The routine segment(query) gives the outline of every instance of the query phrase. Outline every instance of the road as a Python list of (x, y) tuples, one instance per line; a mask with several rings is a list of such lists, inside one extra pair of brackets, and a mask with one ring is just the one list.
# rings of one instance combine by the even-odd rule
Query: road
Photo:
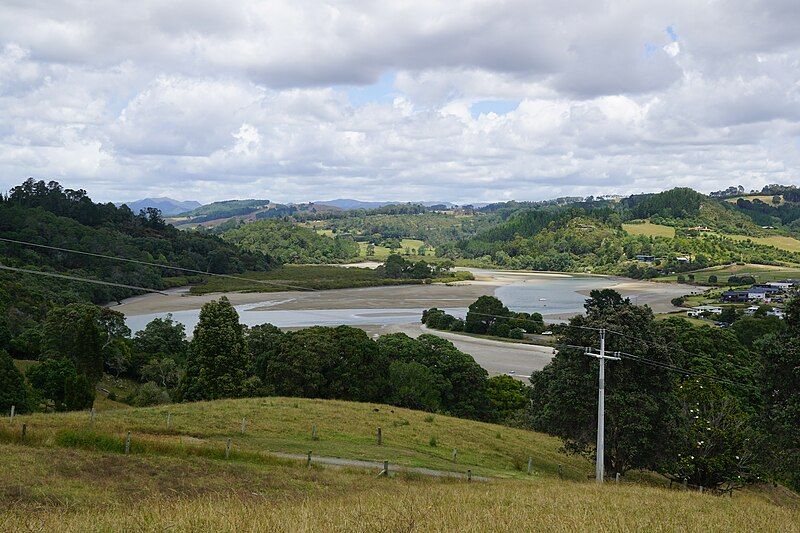
[(490, 375), (503, 374), (508, 374), (522, 380), (526, 381), (533, 371), (540, 370), (550, 361), (553, 355), (553, 347), (498, 341), (472, 337), (460, 334), (430, 329), (420, 324), (400, 324), (402, 325), (370, 326), (362, 328), (372, 335), (380, 335), (401, 332), (415, 338), (422, 334), (429, 333), (451, 341), (459, 350), (472, 356), (479, 365), (486, 369)]

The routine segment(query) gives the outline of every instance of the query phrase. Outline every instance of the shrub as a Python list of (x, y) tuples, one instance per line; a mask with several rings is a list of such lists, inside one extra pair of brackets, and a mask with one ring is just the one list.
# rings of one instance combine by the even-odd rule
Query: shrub
[(159, 387), (156, 383), (151, 381), (144, 384), (140, 387), (132, 401), (133, 405), (140, 407), (156, 405), (161, 404), (170, 403), (170, 398), (167, 392)]
[(521, 328), (513, 328), (509, 331), (508, 336), (508, 338), (520, 340), (524, 338), (524, 330)]

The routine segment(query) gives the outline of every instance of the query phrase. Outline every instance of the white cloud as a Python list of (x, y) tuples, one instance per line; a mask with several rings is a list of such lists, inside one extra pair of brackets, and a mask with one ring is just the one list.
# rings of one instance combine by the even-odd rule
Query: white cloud
[[(312, 1), (230, 2), (203, 0), (172, 2), (71, 1), (58, 3), (32, 0), (0, 4), (0, 186), (7, 189), (28, 176), (58, 179), (104, 200), (124, 200), (151, 194), (205, 200), (236, 196), (295, 201), (337, 196), (474, 201), (649, 190), (684, 184), (707, 190), (739, 183), (751, 188), (769, 182), (796, 182), (800, 121), (800, 14), (795, 1), (703, 3), (682, 0), (658, 7), (649, 2), (468, 0), (454, 10), (450, 1), (378, 3), (353, 0), (321, 4)], [(375, 83), (384, 74), (394, 74), (394, 88), (370, 103), (350, 104), (346, 87)], [(472, 104), (495, 99), (520, 103), (508, 113), (471, 113)]]

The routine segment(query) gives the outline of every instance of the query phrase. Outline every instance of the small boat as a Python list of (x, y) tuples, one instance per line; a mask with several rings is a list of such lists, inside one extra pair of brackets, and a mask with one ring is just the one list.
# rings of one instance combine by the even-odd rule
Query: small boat
[(539, 298), (539, 301), (547, 301), (547, 299), (542, 297), (543, 298)]

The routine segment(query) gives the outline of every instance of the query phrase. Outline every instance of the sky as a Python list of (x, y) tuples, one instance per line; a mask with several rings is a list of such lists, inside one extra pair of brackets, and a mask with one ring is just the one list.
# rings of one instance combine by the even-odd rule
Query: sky
[(0, 4), (0, 189), (6, 190), (29, 177), (60, 181), (65, 187), (86, 189), (95, 201), (126, 201), (154, 195), (205, 202), (233, 198), (266, 198), (285, 203), (348, 197), (369, 200), (480, 202), (647, 192), (685, 185), (706, 192), (740, 184), (749, 190), (769, 183), (800, 184), (800, 3), (796, 0), (674, 0), (669, 2), (573, 0), (347, 1), (331, 2), (296, 0), (77, 1), (3, 0)]

